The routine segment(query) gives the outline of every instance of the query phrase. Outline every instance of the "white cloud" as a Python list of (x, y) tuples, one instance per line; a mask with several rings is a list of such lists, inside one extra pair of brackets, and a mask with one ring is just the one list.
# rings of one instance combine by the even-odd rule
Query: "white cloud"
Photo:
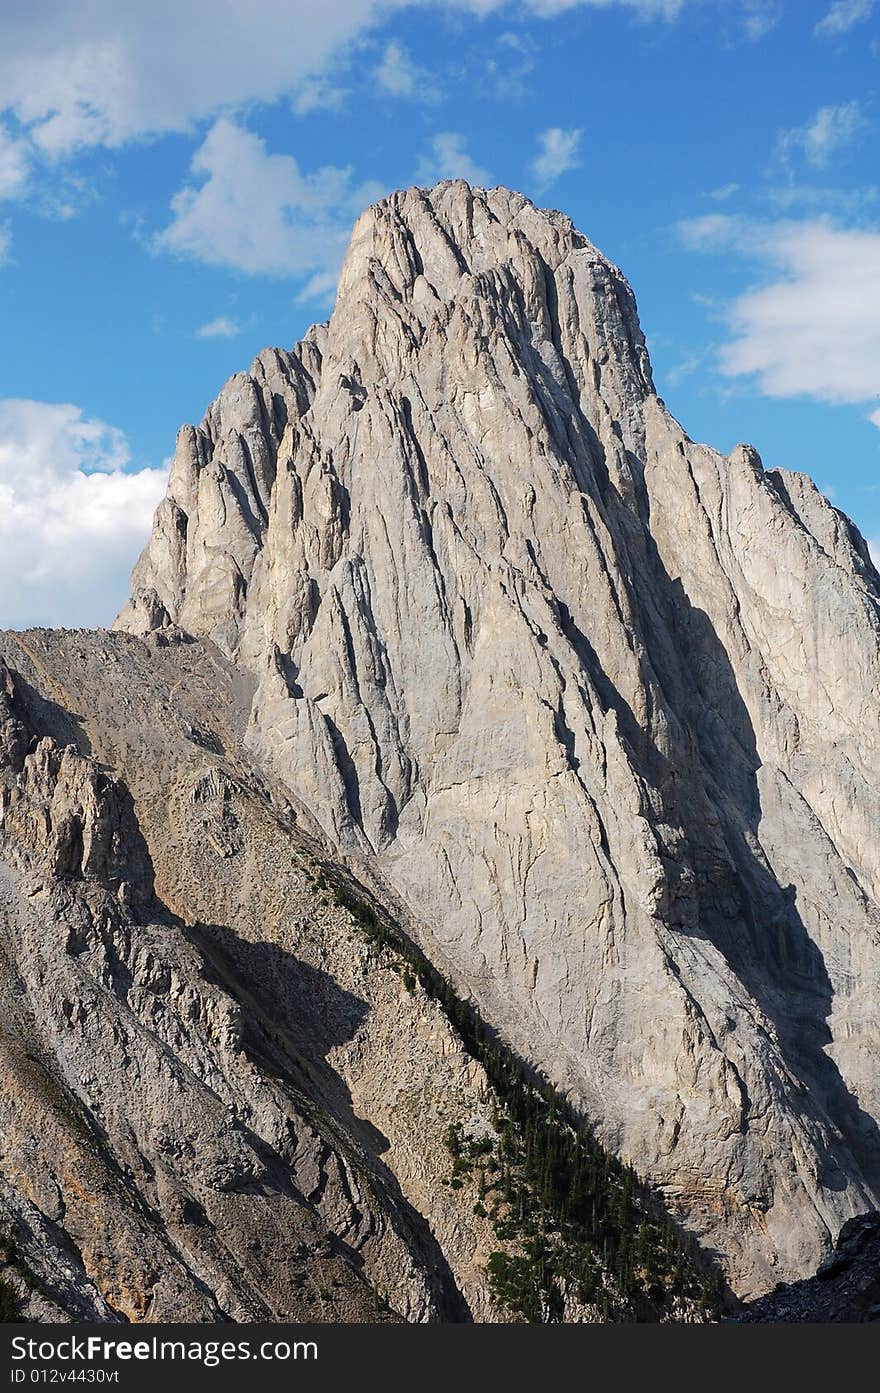
[(6, 224), (0, 224), (0, 266), (3, 266), (10, 258), (10, 250), (12, 238), (10, 226), (7, 222)]
[(20, 196), (24, 191), (28, 181), (30, 160), (28, 145), (24, 140), (12, 136), (5, 127), (0, 126), (0, 199), (6, 199)]
[(529, 166), (537, 182), (538, 190), (542, 192), (568, 171), (579, 166), (578, 151), (583, 131), (578, 128), (565, 129), (557, 127), (550, 127), (538, 136), (539, 154)]
[[(756, 375), (762, 392), (771, 396), (807, 395), (832, 403), (873, 404), (880, 396), (880, 230), (838, 228), (825, 219), (756, 223), (740, 217), (715, 214), (680, 225), (685, 244), (696, 249), (736, 252), (765, 268), (766, 282), (738, 297), (729, 309), (730, 340), (720, 350), (721, 371), (728, 376)], [(878, 424), (879, 411), (871, 417)]]
[[(525, 8), (540, 17), (551, 17), (582, 5), (589, 8), (623, 8), (632, 10), (641, 18), (671, 21), (678, 18), (689, 0), (525, 0)], [(505, 0), (469, 0), (464, 0), (463, 6), (484, 13), (500, 8)]]
[(708, 197), (717, 202), (724, 202), (738, 192), (741, 186), (735, 182), (729, 182), (714, 189), (709, 192)]
[(816, 25), (814, 31), (819, 36), (832, 37), (845, 32), (856, 25), (868, 19), (874, 10), (875, 0), (835, 0), (828, 11)]
[(430, 185), (444, 179), (463, 179), (474, 186), (486, 186), (491, 180), (490, 174), (472, 160), (466, 149), (466, 137), (458, 132), (437, 133), (430, 142), (430, 151), (421, 156), (415, 177), (420, 185)]
[(148, 536), (152, 514), (164, 491), (168, 471), (158, 468), (127, 472), (129, 453), (123, 434), (99, 420), (86, 418), (78, 406), (5, 398), (0, 401), (0, 627), (46, 624), (80, 626), (110, 623), (127, 594), (129, 572), (139, 550)]
[(495, 95), (501, 99), (521, 97), (526, 91), (526, 80), (534, 69), (537, 46), (532, 36), (506, 31), (498, 36), (494, 51), (486, 61), (486, 71), (491, 80)]
[(298, 115), (306, 115), (317, 110), (339, 110), (344, 104), (349, 94), (348, 89), (317, 75), (300, 83), (292, 100), (293, 111)]
[(310, 302), (332, 306), (335, 296), (338, 277), (338, 268), (333, 268), (328, 270), (315, 272), (306, 282), (297, 294), (296, 299), (297, 303)]
[(758, 41), (766, 36), (779, 22), (781, 18), (781, 6), (778, 0), (745, 0), (745, 11), (744, 25), (746, 37), (753, 41)]
[(672, 386), (678, 386), (702, 367), (704, 362), (703, 354), (691, 354), (671, 367), (665, 374), (665, 381)]
[(383, 191), (373, 183), (352, 184), (351, 170), (327, 166), (305, 175), (291, 154), (268, 154), (264, 140), (228, 118), (218, 119), (193, 157), (191, 171), (198, 183), (188, 184), (172, 198), (173, 220), (154, 240), (154, 248), (216, 265), (231, 267), (249, 273), (296, 277), (326, 275), (337, 272), (354, 216)]
[(880, 408), (870, 414), (869, 419), (880, 431)]
[(789, 182), (784, 185), (766, 188), (764, 197), (777, 209), (786, 210), (797, 208), (853, 216), (864, 212), (880, 201), (880, 186), (870, 185), (853, 188)]
[(854, 100), (840, 105), (828, 105), (819, 109), (811, 122), (803, 127), (793, 128), (783, 133), (780, 140), (781, 152), (786, 156), (796, 150), (802, 152), (809, 162), (817, 167), (827, 166), (832, 155), (848, 145), (867, 123), (858, 102)]
[(750, 229), (760, 226), (739, 215), (716, 213), (711, 213), (697, 218), (685, 220), (678, 224), (678, 232), (685, 246), (691, 250), (708, 251), (734, 246), (741, 250), (747, 245)]
[(240, 331), (240, 326), (235, 322), (224, 316), (219, 316), (199, 327), (196, 333), (199, 338), (229, 338), (237, 336)]
[[(155, 0), (140, 4), (101, 0), (75, 4), (68, 0), (41, 0), (41, 4), (4, 5), (0, 76), (3, 105), (29, 126), (33, 140), (45, 151), (57, 156), (91, 144), (115, 147), (144, 136), (191, 130), (196, 121), (256, 103), (297, 96), (298, 89), (322, 74), (366, 32), (399, 11), (422, 4), (425, 0), (334, 0), (320, 5), (311, 0), (263, 0), (218, 4), (205, 0)], [(685, 0), (524, 0), (523, 10), (545, 18), (580, 5), (596, 8), (619, 6), (646, 18), (673, 20), (681, 11)], [(434, 6), (481, 17), (502, 10), (509, 0), (434, 0)]]
[(431, 102), (436, 101), (440, 94), (432, 81), (430, 73), (416, 62), (407, 48), (393, 38), (386, 46), (379, 64), (373, 72), (380, 91), (389, 95)]
[(48, 152), (61, 155), (83, 145), (103, 144), (113, 147), (143, 136), (191, 129), (194, 122), (217, 111), (295, 94), (298, 86), (314, 75), (380, 14), (377, 0), (339, 0), (318, 7), (309, 0), (252, 0), (247, 4), (213, 5), (204, 0), (152, 0), (149, 5), (118, 4), (118, 0), (92, 0), (86, 5), (71, 5), (70, 0), (43, 0), (39, 6), (4, 7), (4, 44), (0, 57), (0, 87), (7, 105), (31, 128), (35, 142)]

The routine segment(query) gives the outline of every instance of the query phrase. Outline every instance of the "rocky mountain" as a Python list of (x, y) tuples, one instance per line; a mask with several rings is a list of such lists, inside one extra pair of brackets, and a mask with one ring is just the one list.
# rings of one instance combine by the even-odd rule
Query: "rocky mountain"
[(880, 1214), (874, 1212), (846, 1221), (833, 1252), (820, 1266), (814, 1277), (790, 1284), (781, 1283), (768, 1295), (752, 1303), (733, 1318), (737, 1322), (782, 1323), (786, 1322), (811, 1323), (845, 1322), (850, 1323), (875, 1323), (880, 1321)]
[[(632, 1177), (560, 1116), (357, 882), (299, 825), (284, 788), (263, 776), (243, 747), (254, 684), (210, 643), (108, 633), (33, 632), (0, 636), (0, 1316), (108, 1320), (442, 1320), (700, 1318), (714, 1296), (654, 1203), (646, 1208)], [(542, 1172), (550, 1159), (560, 1174), (554, 1185)], [(572, 1180), (582, 1189), (573, 1211)]]
[[(346, 914), (313, 887), (321, 864), (239, 753), (247, 687), (215, 651), (192, 645), (170, 650), (118, 636), (34, 633), (6, 639), (3, 668), (3, 768), (0, 895), (3, 936), (0, 1230), (12, 1236), (29, 1298), (85, 1319), (377, 1319), (393, 1288), (397, 1313), (407, 1319), (460, 1319), (469, 1295), (475, 1314), (492, 1313), (480, 1257), (486, 1226), (445, 1200), (447, 1114), (476, 1130), (488, 1127), (482, 1078), (436, 1007), (358, 939)], [(411, 1202), (429, 1190), (433, 1233)]]
[[(510, 1230), (511, 1161), (496, 1145), (500, 1107), (536, 1131), (566, 1119), (547, 1149), (617, 1194), (633, 1185), (604, 1153), (635, 1169), (745, 1297), (812, 1272), (848, 1219), (880, 1204), (877, 995), (880, 984), (880, 582), (859, 532), (801, 475), (765, 470), (751, 446), (724, 456), (689, 439), (656, 394), (630, 285), (566, 218), (508, 191), (449, 183), (397, 193), (368, 210), (355, 226), (332, 318), (291, 351), (269, 350), (226, 384), (199, 427), (181, 430), (166, 495), (114, 634), (32, 634), (4, 639), (3, 945), (14, 960), (3, 989), (13, 1143), (0, 1171), (0, 1199), (40, 1260), (77, 1309), (142, 1317), (324, 1311), (356, 1320), (388, 1303), (404, 1319), (536, 1317), (647, 1313), (629, 1295), (633, 1262), (616, 1248), (581, 1285), (565, 1276), (530, 1302), (511, 1296), (517, 1261), (538, 1261), (535, 1234)], [(509, 1102), (496, 1048), (557, 1090), (553, 1102)], [(499, 1242), (486, 1157), (505, 1176), (507, 1248), (486, 1277)], [(654, 1318), (697, 1313), (696, 1287), (664, 1304), (639, 1257)], [(73, 1173), (33, 1182), (47, 1137)], [(601, 1144), (589, 1164), (568, 1151), (581, 1117)], [(560, 1207), (540, 1230), (554, 1254), (567, 1232)], [(99, 1186), (119, 1228), (112, 1240), (93, 1214)], [(523, 1161), (530, 1194), (555, 1204), (553, 1180), (537, 1180)]]

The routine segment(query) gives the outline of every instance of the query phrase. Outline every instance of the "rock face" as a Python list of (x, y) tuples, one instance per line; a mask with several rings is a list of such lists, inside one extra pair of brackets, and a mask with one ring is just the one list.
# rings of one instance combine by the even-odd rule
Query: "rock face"
[[(255, 683), (207, 641), (46, 630), (0, 636), (0, 1318), (103, 1320), (499, 1321), (513, 1318), (699, 1320), (716, 1307), (716, 1284), (695, 1269), (653, 1203), (593, 1144), (570, 1152), (582, 1207), (573, 1221), (567, 1184), (555, 1212), (521, 1189), (523, 1148), (512, 1143), (511, 1100), (538, 1102), (538, 1092), (491, 1035), (477, 1042), (474, 1017), (322, 843), (303, 829), (285, 788), (262, 773), (243, 746)], [(558, 1122), (540, 1158), (557, 1162), (576, 1134), (555, 1100), (530, 1111), (520, 1132), (534, 1136), (549, 1112)]]
[(739, 1322), (779, 1323), (783, 1322), (814, 1323), (838, 1322), (857, 1323), (875, 1323), (880, 1321), (880, 1214), (874, 1212), (849, 1220), (841, 1231), (833, 1253), (819, 1268), (814, 1277), (792, 1284), (780, 1284), (767, 1296), (746, 1306), (743, 1312), (732, 1318)]
[(211, 645), (164, 646), (110, 634), (55, 634), (45, 631), (0, 638), (0, 1296), (5, 1246), (12, 1238), (17, 1259), (4, 1269), (33, 1319), (162, 1320), (494, 1320), (505, 1315), (489, 1294), (484, 1262), (495, 1243), (488, 1222), (443, 1185), (451, 1163), (442, 1137), (453, 1120), (475, 1135), (490, 1128), (491, 1089), (436, 1005), (357, 936), (349, 916), (315, 888), (321, 851), (299, 833), (240, 749), (250, 688)]
[(736, 1288), (747, 1296), (812, 1270), (846, 1218), (878, 1204), (880, 1173), (877, 996), (880, 985), (880, 583), (859, 533), (803, 476), (765, 470), (750, 446), (724, 456), (690, 441), (656, 395), (633, 296), (625, 278), (560, 213), (540, 211), (518, 194), (451, 183), (392, 195), (356, 223), (333, 316), (289, 353), (271, 349), (227, 383), (200, 426), (180, 432), (168, 490), (118, 628), (173, 640), (182, 632), (211, 640), (256, 682), (246, 739), (251, 756), (285, 786), (300, 820), (408, 915), (413, 934), (513, 1044), (593, 1118), (603, 1140), (650, 1178), (698, 1235), (723, 1255)]

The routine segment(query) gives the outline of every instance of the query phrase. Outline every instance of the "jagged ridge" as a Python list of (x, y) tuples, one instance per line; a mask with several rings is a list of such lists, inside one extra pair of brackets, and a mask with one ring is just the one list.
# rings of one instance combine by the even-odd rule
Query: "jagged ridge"
[[(333, 317), (289, 353), (271, 349), (226, 385), (200, 427), (181, 432), (168, 489), (119, 627), (152, 637), (152, 655), (182, 652), (186, 633), (214, 641), (251, 681), (244, 759), (285, 796), (299, 826), (344, 859), (481, 1015), (595, 1122), (601, 1141), (653, 1182), (696, 1235), (721, 1253), (732, 1281), (746, 1295), (811, 1270), (845, 1219), (877, 1203), (880, 1155), (875, 993), (880, 965), (880, 874), (874, 830), (880, 819), (880, 582), (857, 530), (802, 476), (767, 470), (745, 445), (725, 457), (690, 441), (656, 396), (631, 290), (623, 277), (561, 214), (541, 212), (518, 194), (455, 183), (395, 194), (364, 214), (353, 233)], [(212, 836), (221, 849), (230, 842), (221, 807)], [(221, 892), (194, 882), (186, 891), (198, 901)]]
[(258, 678), (249, 743), (344, 854), (355, 857), (411, 911), (414, 933), (519, 1048), (599, 1120), (606, 1141), (660, 1184), (691, 1225), (727, 1255), (735, 1280), (748, 1292), (809, 1269), (845, 1218), (875, 1202), (878, 1172), (876, 1040), (862, 984), (878, 980), (878, 912), (878, 580), (861, 537), (803, 476), (766, 472), (747, 446), (725, 458), (690, 441), (655, 395), (632, 294), (622, 275), (559, 214), (540, 212), (519, 195), (451, 184), (397, 194), (368, 211), (355, 228), (333, 317), (290, 354), (270, 352), (228, 383), (199, 429), (181, 434), (168, 493), (121, 625), (142, 630), (174, 626), (211, 636)]
[[(0, 1116), (6, 1141), (0, 1163), (0, 1316), (58, 1319), (382, 1319), (394, 1311), (406, 1319), (597, 1318), (699, 1319), (712, 1305), (712, 1288), (659, 1215), (649, 1214), (621, 1168), (573, 1131), (553, 1093), (537, 1087), (428, 962), (343, 871), (296, 829), (282, 793), (274, 797), (239, 748), (247, 685), (210, 645), (141, 643), (121, 636), (44, 632), (0, 638), (0, 705), (0, 949), (8, 960), (0, 995)], [(543, 1164), (565, 1150), (581, 1158), (587, 1204), (572, 1210)], [(497, 1149), (500, 1176), (464, 1184), (446, 1140), (466, 1136), (486, 1168)], [(502, 1118), (526, 1122), (529, 1153), (520, 1158)], [(493, 1277), (502, 1260), (517, 1272), (516, 1288)], [(117, 776), (99, 767), (95, 756), (113, 761)]]

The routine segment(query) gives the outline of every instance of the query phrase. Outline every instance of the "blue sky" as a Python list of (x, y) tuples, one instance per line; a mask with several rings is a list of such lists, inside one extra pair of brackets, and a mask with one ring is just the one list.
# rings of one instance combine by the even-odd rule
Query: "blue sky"
[(691, 435), (726, 450), (742, 439), (758, 446), (766, 465), (805, 470), (880, 545), (880, 0), (361, 0), (150, 0), (4, 0), (0, 14), (0, 385), (0, 625), (109, 623), (126, 594), (128, 571), (146, 535), (179, 423), (198, 420), (224, 380), (268, 344), (290, 345), (331, 310), (335, 272), (352, 220), (366, 203), (397, 186), (456, 176), (517, 187), (540, 204), (563, 208), (634, 284), (659, 390)]

